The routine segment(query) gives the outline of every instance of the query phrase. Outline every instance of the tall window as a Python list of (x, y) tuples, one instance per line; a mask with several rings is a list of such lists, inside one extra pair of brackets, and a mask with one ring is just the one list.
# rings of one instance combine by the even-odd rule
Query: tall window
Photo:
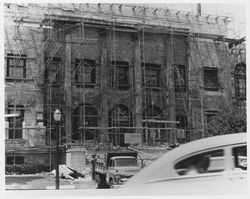
[(52, 59), (48, 57), (45, 58), (45, 63), (47, 63), (46, 69), (44, 75), (45, 75), (45, 79), (48, 83), (52, 85), (52, 86), (59, 85), (60, 77), (60, 73), (61, 63), (62, 65), (61, 60), (61, 58), (57, 57), (52, 58)]
[(16, 105), (16, 107), (13, 106), (15, 105), (9, 105), (7, 110), (8, 114), (15, 114), (13, 113), (20, 115), (17, 117), (9, 117), (8, 119), (9, 125), (9, 129), (8, 138), (11, 139), (22, 139), (22, 123), (24, 119), (24, 110), (22, 105)]
[(75, 72), (74, 70), (75, 76), (75, 82), (78, 88), (79, 87), (93, 87), (93, 83), (94, 85), (96, 82), (96, 74), (95, 70), (96, 64), (95, 60), (87, 59), (79, 60), (81, 59), (76, 59), (75, 62)]
[(184, 65), (175, 65), (174, 68), (174, 74), (175, 88), (175, 92), (186, 92), (186, 82), (185, 67)]
[(109, 140), (115, 145), (126, 146), (128, 145), (124, 143), (124, 134), (127, 133), (132, 133), (133, 131), (132, 129), (126, 128), (118, 128), (121, 127), (129, 127), (133, 126), (132, 117), (129, 110), (127, 106), (121, 104), (117, 105), (116, 105), (109, 111), (108, 116), (109, 127), (111, 127), (113, 126), (117, 128), (111, 129), (109, 131)]
[(6, 76), (9, 78), (14, 78), (21, 79), (26, 78), (26, 55), (11, 54), (7, 54), (7, 72)]
[[(158, 141), (163, 142), (167, 140), (167, 137), (166, 130), (164, 130), (165, 124), (160, 122), (160, 120), (165, 120), (165, 116), (163, 110), (159, 107), (155, 105), (149, 105), (143, 112), (143, 125), (144, 127), (148, 127), (151, 129), (145, 130), (147, 129), (143, 129), (143, 139), (150, 144), (151, 143), (152, 145), (154, 141), (153, 140), (157, 139)], [(159, 122), (155, 122), (154, 120), (159, 120)], [(162, 129), (157, 129), (160, 128)]]
[(176, 121), (178, 121), (178, 123), (176, 125), (177, 128), (180, 129), (186, 129), (187, 127), (187, 117), (182, 115), (177, 115), (176, 117)]
[(143, 68), (143, 85), (147, 87), (160, 87), (160, 79), (161, 65), (156, 64), (144, 63), (146, 64), (142, 64)]
[(113, 107), (111, 111), (109, 111), (109, 126), (132, 126), (132, 123), (131, 118), (129, 112), (129, 110), (127, 106), (123, 105), (120, 104)]
[(210, 91), (217, 91), (219, 90), (218, 81), (219, 83), (218, 78), (218, 68), (210, 68), (206, 67), (208, 68), (204, 68), (204, 86), (205, 90)]
[(236, 98), (242, 100), (246, 100), (246, 65), (243, 63), (236, 65), (234, 73), (235, 85), (235, 94)]
[(89, 104), (82, 104), (74, 109), (73, 111), (72, 120), (73, 126), (72, 124), (73, 134), (73, 139), (76, 140), (91, 140), (95, 138), (96, 134), (96, 130), (94, 129), (87, 129), (89, 128), (83, 129), (79, 129), (79, 127), (97, 127), (98, 125), (98, 117), (96, 109), (93, 105)]
[(129, 64), (128, 62), (120, 61), (112, 61), (111, 64), (111, 87), (114, 88), (118, 88), (120, 90), (127, 90), (129, 87)]

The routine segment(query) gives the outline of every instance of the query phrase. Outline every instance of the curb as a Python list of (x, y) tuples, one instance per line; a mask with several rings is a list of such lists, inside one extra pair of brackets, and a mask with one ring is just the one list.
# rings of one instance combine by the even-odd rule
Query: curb
[[(74, 189), (76, 189), (76, 186), (74, 185), (60, 185), (59, 188), (63, 190)], [(55, 187), (56, 186), (48, 186), (47, 185), (46, 190), (56, 190)]]

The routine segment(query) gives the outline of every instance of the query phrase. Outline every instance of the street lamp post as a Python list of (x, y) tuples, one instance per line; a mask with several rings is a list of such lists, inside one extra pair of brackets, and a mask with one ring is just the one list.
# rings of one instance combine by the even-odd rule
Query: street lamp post
[(59, 125), (61, 118), (61, 113), (57, 108), (56, 111), (54, 113), (54, 119), (56, 122), (56, 182), (55, 180), (56, 185), (56, 189), (59, 189)]

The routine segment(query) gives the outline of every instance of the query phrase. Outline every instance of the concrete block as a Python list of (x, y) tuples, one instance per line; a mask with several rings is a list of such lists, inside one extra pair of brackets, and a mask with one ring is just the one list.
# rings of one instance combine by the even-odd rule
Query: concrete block
[(66, 165), (74, 169), (78, 170), (82, 170), (86, 168), (86, 147), (83, 145), (69, 145), (67, 150), (66, 151)]

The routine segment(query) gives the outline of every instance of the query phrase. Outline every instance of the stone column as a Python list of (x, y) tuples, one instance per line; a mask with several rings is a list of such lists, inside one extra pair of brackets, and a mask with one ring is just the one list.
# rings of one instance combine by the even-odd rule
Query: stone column
[(65, 97), (65, 119), (65, 129), (66, 143), (70, 143), (71, 141), (71, 129), (72, 131), (71, 124), (71, 114), (72, 94), (71, 83), (72, 85), (71, 78), (71, 39), (71, 35), (69, 34), (66, 35), (65, 60), (65, 79), (64, 83), (65, 93), (64, 91)]
[(108, 69), (108, 46), (107, 42), (108, 38), (107, 39), (108, 35), (107, 33), (102, 33), (104, 34), (100, 35), (101, 39), (100, 46), (100, 53), (101, 61), (100, 66), (101, 64), (100, 77), (100, 90), (101, 96), (100, 94), (101, 102), (101, 109), (100, 113), (101, 117), (100, 122), (100, 127), (105, 128), (100, 131), (101, 135), (100, 136), (100, 140), (102, 143), (107, 141), (108, 137), (108, 129), (107, 131), (108, 123), (108, 98), (107, 93), (109, 88), (108, 87), (109, 70)]
[(136, 92), (135, 99), (135, 105), (134, 109), (135, 113), (135, 126), (140, 128), (137, 128), (136, 132), (141, 134), (142, 136), (142, 143), (140, 144), (143, 144), (143, 129), (141, 128), (142, 126), (142, 75), (141, 64), (140, 45), (140, 32), (138, 33), (134, 33), (138, 35), (134, 35), (134, 58), (134, 72), (135, 90), (135, 94)]
[[(165, 44), (167, 49), (167, 55), (166, 53), (167, 59), (166, 61), (167, 65), (167, 83), (169, 95), (169, 120), (171, 121), (175, 121), (176, 119), (176, 113), (175, 94), (174, 75), (174, 56), (175, 54), (173, 46), (174, 38), (173, 34), (172, 36), (171, 34), (170, 37), (166, 39), (166, 42), (168, 43)], [(171, 144), (175, 144), (173, 143), (175, 139), (174, 137), (175, 135), (174, 130), (171, 130), (170, 136), (170, 140)], [(171, 127), (174, 128), (175, 126), (175, 124), (171, 124)]]

